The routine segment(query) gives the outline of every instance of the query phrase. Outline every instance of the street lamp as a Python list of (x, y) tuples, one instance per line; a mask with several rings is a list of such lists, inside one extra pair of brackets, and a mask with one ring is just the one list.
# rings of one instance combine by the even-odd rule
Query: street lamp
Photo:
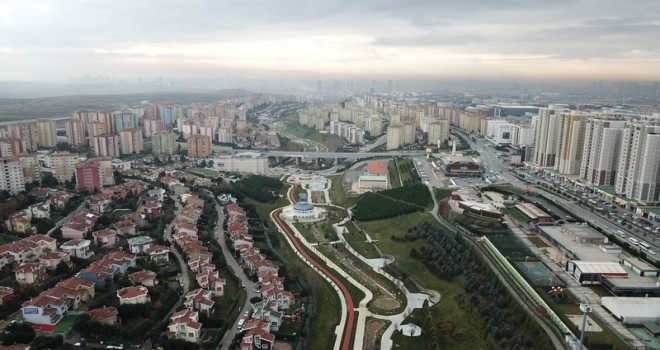
[(582, 327), (581, 330), (580, 341), (579, 345), (578, 350), (582, 350), (583, 346), (584, 337), (587, 318), (587, 314), (591, 312), (592, 308), (589, 304), (583, 303), (580, 304), (580, 309), (583, 313)]

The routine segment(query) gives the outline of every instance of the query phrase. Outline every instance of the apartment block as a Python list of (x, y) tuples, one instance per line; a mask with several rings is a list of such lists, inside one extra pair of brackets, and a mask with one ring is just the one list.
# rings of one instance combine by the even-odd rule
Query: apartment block
[(176, 134), (172, 132), (162, 132), (153, 134), (151, 138), (152, 144), (152, 151), (154, 155), (167, 154), (174, 154), (178, 147), (176, 140)]
[(432, 145), (437, 145), (438, 143), (442, 143), (449, 139), (449, 120), (440, 120), (434, 119), (429, 122), (428, 127), (428, 139), (427, 144)]
[(120, 149), (119, 136), (115, 134), (106, 133), (95, 136), (93, 140), (93, 148), (97, 156), (102, 157), (107, 157), (118, 158), (120, 155)]
[(38, 135), (37, 128), (35, 123), (17, 123), (15, 124), (10, 124), (8, 127), (8, 133), (11, 138), (15, 138), (21, 140), (22, 145), (21, 147), (23, 152), (35, 152), (38, 148)]
[(53, 172), (53, 176), (60, 182), (71, 180), (75, 173), (75, 168), (79, 162), (79, 155), (75, 153), (65, 152), (56, 152), (50, 155), (50, 164), (52, 168)]
[(209, 157), (211, 153), (211, 137), (204, 135), (192, 135), (188, 138), (187, 142), (188, 156), (195, 158), (202, 158)]
[(127, 110), (122, 110), (120, 111), (116, 111), (112, 113), (113, 129), (112, 131), (118, 133), (125, 129), (138, 128), (138, 122), (139, 118), (137, 114), (133, 111)]
[(76, 147), (83, 146), (85, 143), (85, 129), (83, 121), (78, 119), (70, 119), (65, 124), (65, 129), (69, 145)]
[(627, 122), (620, 120), (611, 120), (591, 118), (585, 123), (584, 152), (580, 169), (580, 177), (590, 183), (597, 186), (612, 186), (615, 182), (623, 136), (623, 132)]
[(76, 186), (77, 188), (86, 190), (90, 193), (94, 193), (102, 189), (99, 164), (92, 162), (86, 162), (77, 165), (75, 173), (76, 181)]
[(122, 155), (138, 154), (144, 150), (143, 145), (142, 130), (135, 128), (131, 128), (122, 130), (119, 134), (120, 138), (121, 152)]
[(589, 115), (575, 111), (560, 113), (559, 117), (557, 147), (557, 160), (554, 168), (559, 174), (568, 175), (578, 175), (582, 161), (584, 144), (585, 124)]
[(25, 190), (25, 182), (24, 182), (22, 169), (20, 161), (18, 159), (14, 159), (0, 158), (0, 190), (5, 190), (14, 195), (18, 194), (20, 192)]
[(637, 201), (650, 203), (660, 201), (660, 156), (660, 126), (641, 123), (632, 123), (624, 129), (618, 170), (616, 176), (615, 188), (616, 192)]
[(5, 158), (9, 158), (22, 152), (23, 152), (21, 139), (16, 138), (0, 138), (0, 157)]
[(57, 144), (56, 124), (55, 121), (46, 119), (39, 119), (36, 123), (37, 134), (38, 138), (38, 146), (45, 148), (54, 148)]

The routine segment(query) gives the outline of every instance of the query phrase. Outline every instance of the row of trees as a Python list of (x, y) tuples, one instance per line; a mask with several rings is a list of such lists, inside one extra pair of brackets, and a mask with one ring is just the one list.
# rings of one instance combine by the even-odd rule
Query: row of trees
[(421, 207), (409, 204), (386, 197), (376, 193), (369, 192), (362, 196), (358, 202), (353, 212), (354, 218), (359, 221), (379, 220), (405, 214), (408, 214), (417, 211), (424, 210)]
[(504, 287), (491, 271), (478, 262), (480, 258), (469, 249), (459, 236), (450, 234), (433, 225), (427, 224), (419, 224), (409, 232), (412, 237), (421, 237), (428, 234), (428, 245), (421, 248), (419, 252), (412, 248), (410, 253), (411, 257), (421, 260), (430, 271), (442, 279), (451, 280), (459, 276), (463, 277), (463, 287), (468, 297), (471, 310), (479, 315), (485, 326), (486, 334), (502, 348), (531, 349), (552, 349), (553, 347), (538, 324), (532, 320), (510, 296)]
[(234, 184), (234, 189), (242, 193), (246, 196), (261, 202), (268, 203), (272, 203), (277, 200), (279, 191), (284, 187), (283, 183), (278, 179), (257, 175), (253, 175), (242, 178), (241, 180)]

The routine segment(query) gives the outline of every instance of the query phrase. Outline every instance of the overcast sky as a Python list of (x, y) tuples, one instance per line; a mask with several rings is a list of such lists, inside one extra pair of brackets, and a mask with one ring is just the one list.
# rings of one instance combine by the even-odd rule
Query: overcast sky
[(305, 0), (0, 0), (0, 80), (51, 80), (87, 74), (117, 77), (157, 76), (174, 77), (220, 77), (241, 75), (245, 77), (331, 79), (337, 78), (428, 79), (461, 78), (490, 79), (593, 79), (660, 80), (660, 0), (644, 0), (490, 0), (474, 1), (442, 0)]

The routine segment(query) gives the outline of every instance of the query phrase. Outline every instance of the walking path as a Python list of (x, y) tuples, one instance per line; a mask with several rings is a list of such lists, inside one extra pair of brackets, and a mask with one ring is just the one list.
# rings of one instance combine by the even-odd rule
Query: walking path
[[(333, 285), (339, 296), (342, 304), (342, 313), (340, 323), (335, 332), (337, 336), (334, 349), (349, 349), (354, 322), (356, 322), (353, 349), (362, 350), (364, 345), (367, 318), (373, 318), (390, 321), (390, 325), (385, 331), (381, 339), (381, 350), (388, 350), (393, 347), (392, 336), (396, 329), (400, 329), (404, 320), (414, 309), (423, 307), (424, 303), (428, 300), (431, 306), (439, 301), (441, 295), (436, 291), (425, 291), (425, 293), (410, 293), (402, 282), (385, 272), (381, 269), (393, 260), (389, 259), (367, 259), (351, 248), (344, 238), (339, 227), (350, 220), (350, 215), (341, 222), (333, 225), (340, 238), (340, 240), (352, 254), (369, 265), (375, 271), (395, 283), (402, 291), (407, 300), (407, 308), (402, 312), (395, 315), (381, 315), (373, 313), (367, 308), (367, 304), (373, 299), (373, 293), (316, 248), (316, 244), (309, 243), (294, 226), (285, 224), (279, 216), (282, 207), (271, 212), (271, 219), (275, 222), (289, 244), (299, 256), (304, 261)], [(319, 264), (306, 253), (302, 246), (316, 254), (330, 269), (334, 270), (363, 292), (365, 296), (356, 309), (351, 297), (346, 288), (333, 274)], [(292, 186), (286, 196), (292, 204), (296, 202)], [(324, 191), (329, 206), (334, 206), (329, 200), (329, 186)], [(357, 321), (354, 321), (354, 311), (358, 312)]]

